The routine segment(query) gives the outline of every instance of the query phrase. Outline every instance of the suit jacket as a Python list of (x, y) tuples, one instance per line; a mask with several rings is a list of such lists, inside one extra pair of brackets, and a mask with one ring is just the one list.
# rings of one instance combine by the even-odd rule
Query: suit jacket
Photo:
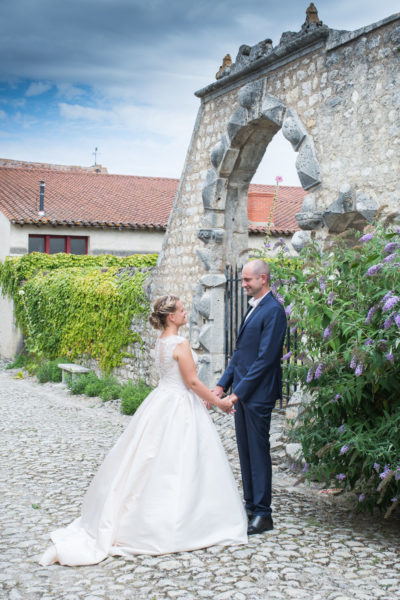
[(217, 384), (226, 389), (233, 385), (233, 390), (241, 402), (246, 403), (265, 404), (274, 405), (277, 399), (282, 397), (282, 368), (281, 363), (282, 349), (286, 328), (286, 315), (283, 307), (270, 292), (269, 292), (245, 321), (242, 322), (237, 338), (235, 350), (228, 366)]

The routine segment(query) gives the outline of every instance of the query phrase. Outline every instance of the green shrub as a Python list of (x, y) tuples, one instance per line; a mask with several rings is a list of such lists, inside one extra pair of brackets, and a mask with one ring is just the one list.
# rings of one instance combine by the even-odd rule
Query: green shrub
[(139, 334), (131, 328), (133, 317), (145, 318), (149, 310), (149, 304), (144, 292), (144, 283), (150, 270), (156, 261), (156, 255), (136, 255), (124, 258), (106, 255), (96, 257), (61, 254), (49, 255), (37, 253), (32, 253), (19, 257), (7, 258), (0, 266), (0, 285), (2, 292), (13, 299), (16, 322), (25, 337), (26, 347), (29, 353), (49, 359), (65, 354), (70, 361), (83, 356), (91, 357), (98, 361), (100, 368), (107, 373), (122, 363), (129, 345), (142, 342)]
[(119, 383), (115, 377), (108, 376), (101, 379), (102, 385), (102, 389), (99, 395), (103, 401), (107, 401), (120, 398), (122, 389), (122, 385)]
[(23, 368), (25, 368), (27, 364), (29, 361), (29, 359), (27, 355), (21, 352), (22, 353), (17, 354), (14, 359), (11, 363), (7, 364), (6, 369)]
[(126, 383), (122, 388), (121, 395), (121, 413), (129, 415), (133, 415), (147, 395), (151, 392), (152, 388), (143, 381), (139, 379), (138, 383), (130, 382)]
[(272, 289), (285, 304), (291, 330), (298, 330), (300, 360), (292, 360), (287, 367), (292, 380), (298, 380), (311, 395), (312, 400), (306, 407), (296, 434), (303, 447), (307, 474), (326, 482), (332, 481), (356, 493), (356, 506), (372, 510), (377, 504), (389, 516), (400, 500), (400, 273), (400, 230), (378, 223), (365, 235), (353, 232), (338, 236), (324, 249), (314, 242), (302, 250), (296, 270), (281, 262), (275, 263)]
[(67, 386), (70, 391), (73, 395), (85, 394), (86, 386), (91, 387), (95, 386), (98, 381), (98, 377), (94, 373), (90, 372), (91, 373), (75, 376), (73, 377), (69, 375), (66, 376)]
[(64, 362), (67, 360), (64, 358), (59, 358), (59, 359), (47, 361), (42, 362), (39, 366), (35, 369), (36, 375), (40, 383), (53, 382), (62, 382), (62, 370), (58, 367), (58, 363)]

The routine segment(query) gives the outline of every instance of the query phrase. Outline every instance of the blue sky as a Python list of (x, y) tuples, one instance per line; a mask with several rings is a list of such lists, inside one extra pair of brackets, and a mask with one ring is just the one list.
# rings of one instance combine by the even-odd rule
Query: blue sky
[[(225, 54), (229, 52), (234, 60), (240, 44), (252, 45), (270, 36), (277, 45), (282, 31), (298, 31), (304, 21), (308, 1), (294, 0), (278, 3), (272, 0), (168, 0), (2, 0), (0, 11), (0, 157), (39, 162), (87, 165), (93, 164), (95, 146), (99, 149), (97, 160), (113, 173), (170, 177), (180, 177), (199, 104), (194, 92), (212, 82)], [(384, 18), (400, 10), (398, 0), (319, 0), (315, 2), (323, 23), (334, 29), (353, 30)], [(273, 184), (275, 175), (282, 174), (287, 185), (298, 185), (294, 164), (295, 156), (287, 142), (281, 137), (267, 153), (254, 181)]]

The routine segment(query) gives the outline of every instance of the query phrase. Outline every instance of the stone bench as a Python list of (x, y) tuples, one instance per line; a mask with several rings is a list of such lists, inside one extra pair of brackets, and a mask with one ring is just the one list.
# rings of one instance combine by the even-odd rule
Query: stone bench
[(67, 373), (71, 375), (71, 379), (78, 375), (86, 374), (90, 372), (90, 369), (73, 363), (61, 363), (57, 365), (62, 371), (62, 383), (66, 384), (66, 375)]

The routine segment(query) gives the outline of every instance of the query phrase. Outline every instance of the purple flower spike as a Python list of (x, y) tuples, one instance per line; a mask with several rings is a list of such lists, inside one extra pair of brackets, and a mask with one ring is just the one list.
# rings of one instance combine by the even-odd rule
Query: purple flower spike
[(372, 306), (369, 310), (365, 321), (366, 324), (370, 323), (373, 316), (377, 310), (377, 308), (376, 306)]
[(319, 279), (320, 289), (323, 293), (324, 291), (325, 293), (326, 289), (325, 279), (326, 278), (322, 277)]
[(360, 238), (360, 242), (367, 242), (371, 241), (374, 237), (374, 234), (372, 233), (367, 233)]
[(338, 429), (339, 433), (342, 434), (345, 430), (345, 426), (343, 423)]
[(396, 469), (395, 476), (396, 481), (399, 481), (400, 479), (400, 467), (399, 467)]
[(357, 364), (356, 359), (357, 361), (357, 357), (358, 356), (354, 355), (353, 356), (350, 363), (350, 367), (351, 369), (355, 369)]
[(365, 346), (369, 346), (373, 345), (373, 340), (374, 339), (371, 338), (367, 339), (364, 343)]
[(392, 353), (388, 353), (386, 354), (385, 355), (385, 356), (387, 360), (388, 361), (392, 363), (394, 363), (394, 355)]
[(365, 498), (365, 494), (363, 493), (362, 492), (359, 496), (358, 501), (359, 503), (363, 502)]
[(397, 313), (394, 318), (394, 320), (398, 328), (399, 327), (400, 329), (400, 313)]
[(380, 271), (381, 271), (383, 266), (381, 263), (377, 263), (369, 268), (366, 273), (367, 276), (372, 276), (376, 274)]
[(390, 328), (393, 323), (393, 319), (390, 317), (389, 317), (385, 320), (384, 325), (384, 327), (382, 327), (386, 330)]
[(289, 351), (289, 352), (285, 354), (282, 358), (282, 360), (288, 360), (291, 356), (293, 352), (291, 351)]
[(290, 316), (291, 313), (293, 309), (293, 305), (292, 303), (288, 305), (285, 309), (286, 316)]
[(391, 254), (392, 253), (399, 248), (400, 248), (400, 243), (398, 242), (390, 242), (385, 246), (384, 250), (387, 254)]
[(324, 331), (323, 338), (325, 340), (330, 337), (331, 333), (331, 330), (329, 325)]
[(348, 452), (348, 451), (350, 447), (349, 445), (346, 445), (342, 446), (342, 447), (340, 451), (340, 455), (343, 455)]
[(310, 368), (307, 374), (306, 382), (309, 383), (313, 380), (313, 368)]
[(290, 333), (293, 334), (297, 332), (297, 325), (294, 326), (294, 327), (290, 329)]
[(306, 462), (302, 470), (303, 473), (306, 473), (309, 467), (309, 463)]
[(397, 255), (396, 253), (392, 253), (383, 259), (383, 262), (386, 263), (392, 263), (396, 257)]
[(328, 295), (327, 301), (327, 305), (331, 306), (336, 295), (334, 292), (330, 292)]
[(341, 473), (337, 475), (336, 474), (336, 479), (338, 479), (341, 483), (346, 477), (346, 475), (342, 473)]
[(384, 467), (384, 471), (382, 473), (381, 472), (379, 476), (383, 481), (387, 477), (390, 471), (390, 465), (388, 464), (387, 463)]
[(276, 298), (282, 305), (284, 304), (284, 300), (281, 294), (279, 292), (276, 294)]
[(341, 394), (336, 394), (334, 399), (335, 399), (336, 402), (343, 397), (342, 396)]
[(379, 472), (380, 468), (380, 464), (375, 462), (373, 466), (373, 467), (376, 472)]
[(314, 379), (317, 379), (322, 375), (323, 371), (323, 364), (319, 364), (317, 367), (317, 368), (314, 375)]
[(362, 375), (363, 369), (363, 364), (361, 363), (359, 363), (356, 368), (355, 371), (355, 376), (359, 376)]
[(386, 300), (386, 301), (382, 309), (383, 312), (387, 312), (391, 310), (400, 300), (400, 298), (397, 296), (393, 296)]

